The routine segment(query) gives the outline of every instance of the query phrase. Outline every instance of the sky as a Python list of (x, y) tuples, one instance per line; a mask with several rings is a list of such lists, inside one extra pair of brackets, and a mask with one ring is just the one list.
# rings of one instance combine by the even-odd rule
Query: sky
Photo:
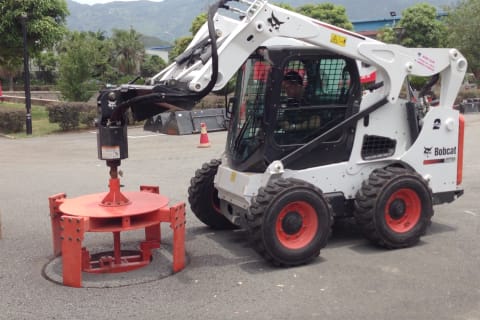
[[(130, 1), (137, 1), (135, 0), (72, 0), (78, 3), (85, 4), (89, 4), (89, 5), (105, 3), (117, 1), (125, 1), (123, 2)], [(151, 1), (156, 2), (160, 2), (164, 0), (148, 0)]]

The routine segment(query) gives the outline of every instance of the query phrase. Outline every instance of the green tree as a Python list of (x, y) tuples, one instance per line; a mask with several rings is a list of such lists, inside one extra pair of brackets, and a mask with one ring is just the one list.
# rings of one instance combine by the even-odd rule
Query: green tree
[(387, 26), (382, 28), (378, 31), (377, 38), (379, 40), (386, 43), (398, 43), (398, 39), (399, 39), (394, 28), (390, 27), (391, 26)]
[(402, 13), (402, 17), (398, 25), (400, 32), (400, 44), (409, 47), (442, 47), (445, 42), (445, 25), (437, 19), (437, 9), (432, 5), (425, 3), (420, 3), (406, 9)]
[(112, 48), (112, 44), (111, 40), (107, 37), (104, 31), (95, 31), (97, 32), (88, 31), (88, 40), (98, 51), (95, 57), (94, 61), (92, 77), (103, 82), (110, 82), (115, 81), (118, 76), (118, 72), (117, 72), (113, 63)]
[(65, 0), (24, 0), (20, 1), (16, 0), (1, 0), (0, 5), (0, 66), (9, 73), (10, 83), (10, 87), (12, 87), (13, 77), (21, 68), (23, 54), (22, 15), (26, 15), (27, 42), (31, 58), (37, 56), (44, 50), (53, 48), (56, 43), (61, 40), (66, 31), (65, 24), (68, 13), (67, 5)]
[(154, 55), (150, 56), (147, 56), (141, 66), (141, 76), (144, 77), (151, 77), (153, 76), (166, 67), (166, 63), (161, 57)]
[(335, 5), (331, 3), (322, 3), (320, 4), (307, 4), (299, 7), (296, 11), (299, 13), (312, 18), (349, 30), (353, 30), (353, 24), (349, 20), (346, 14), (346, 8), (340, 5)]
[(177, 38), (174, 43), (174, 45), (172, 49), (169, 53), (169, 58), (170, 62), (173, 62), (177, 56), (178, 57), (181, 53), (183, 53), (192, 40), (194, 36), (184, 36), (186, 37)]
[(16, 75), (21, 72), (22, 68), (22, 60), (21, 56), (17, 56), (15, 57), (5, 57), (1, 59), (0, 66), (0, 77), (7, 79), (8, 79), (9, 85), (9, 90), (11, 91), (14, 89), (13, 84), (14, 84), (13, 80)]
[(195, 35), (207, 20), (208, 18), (208, 14), (206, 13), (202, 13), (195, 17), (189, 30), (193, 36)]
[(175, 39), (173, 47), (169, 54), (169, 59), (171, 63), (182, 53), (183, 53), (190, 43), (195, 35), (206, 21), (207, 21), (208, 17), (208, 13), (202, 13), (195, 17), (189, 30), (192, 35), (190, 36), (186, 36), (179, 38)]
[(40, 69), (39, 78), (45, 84), (53, 84), (55, 81), (55, 74), (57, 67), (58, 62), (58, 58), (56, 54), (52, 51), (44, 51), (37, 56), (34, 60), (39, 69)]
[(98, 61), (102, 59), (103, 54), (99, 49), (99, 40), (90, 33), (84, 32), (71, 32), (65, 39), (61, 46), (59, 57), (59, 75), (58, 86), (64, 99), (70, 101), (88, 101), (97, 87), (94, 77)]
[(124, 75), (133, 76), (138, 75), (140, 69), (140, 65), (144, 58), (145, 54), (145, 50), (143, 42), (141, 40), (142, 35), (132, 28), (129, 30), (122, 30), (114, 29), (113, 34), (111, 39), (113, 47), (115, 61), (119, 71)]
[(479, 52), (480, 34), (479, 30), (480, 0), (461, 0), (456, 7), (447, 8), (448, 16), (446, 20), (447, 34), (447, 42), (449, 47), (454, 47), (460, 50), (467, 59), (470, 70), (474, 73), (476, 78), (480, 80), (480, 57)]

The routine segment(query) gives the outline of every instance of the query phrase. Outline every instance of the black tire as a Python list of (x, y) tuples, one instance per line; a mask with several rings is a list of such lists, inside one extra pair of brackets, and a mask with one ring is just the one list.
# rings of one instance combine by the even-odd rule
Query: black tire
[(427, 183), (420, 175), (407, 169), (396, 167), (389, 167), (382, 169), (377, 169), (372, 172), (368, 180), (363, 182), (362, 187), (356, 195), (354, 216), (358, 225), (367, 239), (385, 248), (394, 249), (408, 247), (416, 244), (425, 233), (433, 215), (433, 209), (432, 194)]
[(324, 247), (331, 232), (332, 220), (332, 211), (327, 201), (320, 190), (312, 185), (303, 181), (295, 179), (286, 179), (282, 178), (271, 182), (265, 187), (260, 188), (258, 194), (253, 200), (249, 211), (246, 216), (247, 223), (252, 241), (255, 248), (266, 260), (277, 266), (293, 266), (308, 263), (320, 254), (320, 249)]
[(218, 192), (214, 186), (214, 179), (221, 161), (217, 159), (214, 159), (209, 162), (203, 164), (201, 169), (196, 170), (195, 175), (190, 182), (190, 186), (188, 190), (188, 198), (190, 205), (192, 211), (198, 219), (211, 228), (219, 230), (236, 228), (237, 227), (221, 214), (220, 207), (220, 201), (218, 197)]

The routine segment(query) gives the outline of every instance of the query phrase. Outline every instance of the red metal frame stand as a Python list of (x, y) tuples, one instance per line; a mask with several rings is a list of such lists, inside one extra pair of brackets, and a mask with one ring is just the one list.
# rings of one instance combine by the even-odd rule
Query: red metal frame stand
[[(167, 198), (159, 194), (159, 188), (155, 186), (141, 186), (139, 192), (128, 192), (123, 195), (120, 191), (120, 181), (116, 178), (112, 178), (109, 185), (111, 190), (107, 193), (93, 194), (70, 199), (63, 193), (49, 197), (53, 242), (53, 252), (55, 256), (62, 256), (63, 272), (63, 283), (68, 286), (77, 287), (82, 287), (82, 272), (97, 273), (113, 273), (130, 271), (140, 268), (149, 264), (152, 256), (152, 250), (160, 247), (161, 241), (160, 223), (168, 222), (173, 230), (173, 271), (177, 272), (185, 268), (185, 204), (182, 203), (169, 207)], [(92, 255), (87, 248), (83, 247), (84, 234), (88, 232), (113, 232), (113, 251)], [(145, 229), (145, 240), (140, 243), (138, 251), (122, 252), (120, 236), (121, 232), (141, 228)]]

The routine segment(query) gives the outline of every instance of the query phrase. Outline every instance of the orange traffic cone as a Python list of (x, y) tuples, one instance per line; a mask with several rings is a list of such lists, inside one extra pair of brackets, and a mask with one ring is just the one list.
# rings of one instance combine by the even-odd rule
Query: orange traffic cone
[(200, 148), (205, 148), (210, 147), (210, 144), (207, 132), (207, 128), (205, 123), (201, 123), (200, 126), (201, 131), (200, 136), (200, 144), (197, 146)]

